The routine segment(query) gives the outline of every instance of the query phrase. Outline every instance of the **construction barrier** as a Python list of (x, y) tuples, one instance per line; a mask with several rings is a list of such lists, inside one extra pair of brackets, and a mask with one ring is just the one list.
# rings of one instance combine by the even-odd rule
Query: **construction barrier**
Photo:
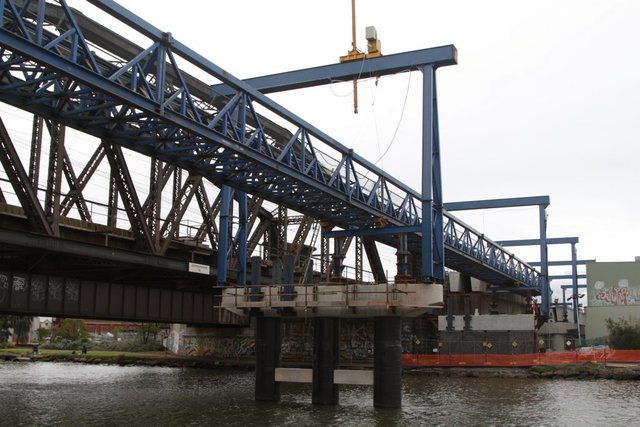
[(540, 365), (560, 365), (590, 362), (603, 363), (640, 363), (640, 350), (591, 350), (587, 351), (577, 350), (578, 351), (525, 354), (490, 354), (486, 353), (480, 354), (402, 354), (402, 365), (406, 367), (526, 367)]

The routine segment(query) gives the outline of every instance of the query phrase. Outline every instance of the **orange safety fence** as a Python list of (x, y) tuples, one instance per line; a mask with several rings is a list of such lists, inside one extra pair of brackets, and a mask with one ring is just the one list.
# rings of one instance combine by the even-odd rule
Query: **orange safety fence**
[(598, 350), (582, 351), (578, 350), (569, 352), (558, 352), (523, 354), (402, 354), (402, 363), (404, 367), (478, 367), (486, 366), (509, 367), (524, 367), (540, 365), (559, 365), (590, 362), (605, 363), (609, 362), (628, 363), (640, 363), (640, 350)]

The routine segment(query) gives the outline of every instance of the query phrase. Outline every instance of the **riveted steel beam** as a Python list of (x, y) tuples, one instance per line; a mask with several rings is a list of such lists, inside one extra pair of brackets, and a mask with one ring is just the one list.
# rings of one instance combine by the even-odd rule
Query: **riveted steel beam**
[(514, 207), (533, 206), (548, 206), (550, 203), (550, 196), (534, 196), (532, 197), (524, 197), (500, 199), (481, 200), (473, 201), (452, 202), (444, 203), (444, 209), (448, 211), (473, 210)]
[[(420, 70), (423, 65), (432, 64), (437, 67), (457, 64), (457, 51), (454, 45), (447, 45), (438, 47), (388, 55), (359, 61), (344, 62), (340, 63), (246, 79), (244, 82), (259, 91), (265, 94), (330, 84), (342, 81), (349, 82), (356, 78), (360, 79), (373, 78), (409, 71)], [(228, 85), (222, 83), (211, 87), (212, 94), (219, 96), (231, 96), (236, 92)]]

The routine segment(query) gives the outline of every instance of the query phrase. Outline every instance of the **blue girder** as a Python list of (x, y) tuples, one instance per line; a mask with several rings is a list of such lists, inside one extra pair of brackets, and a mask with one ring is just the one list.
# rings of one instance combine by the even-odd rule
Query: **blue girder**
[[(159, 159), (198, 174), (220, 186), (226, 185), (280, 204), (344, 228), (372, 228), (374, 218), (382, 217), (392, 226), (420, 226), (424, 201), (418, 193), (245, 83), (114, 2), (105, 0), (88, 1), (153, 41), (151, 45), (130, 58), (117, 57), (114, 53), (98, 55), (76, 21), (74, 13), (63, 0), (58, 1), (64, 19), (52, 23), (45, 20), (45, 2), (1, 0), (0, 59), (0, 100), (20, 108), (75, 128), (102, 139)], [(493, 278), (492, 282), (537, 286), (537, 272), (485, 238), (448, 215), (444, 223), (447, 265), (481, 278)], [(190, 78), (178, 64), (178, 57), (230, 88), (230, 97), (219, 103), (191, 93)], [(267, 129), (264, 113), (274, 115), (292, 131), (288, 141), (274, 138)], [(449, 50), (452, 57), (430, 65), (436, 66), (455, 62), (455, 48)], [(410, 239), (414, 250), (420, 250), (419, 232)], [(393, 244), (382, 235), (379, 240)]]
[(539, 293), (542, 285), (542, 276), (538, 271), (479, 232), (446, 212), (444, 218), (445, 223), (443, 228), (445, 245), (445, 254), (447, 266), (466, 273), (496, 285), (521, 284), (529, 288), (535, 288)]
[[(533, 289), (534, 293), (540, 293), (542, 282), (542, 277), (538, 271), (498, 244), (452, 215), (445, 211), (443, 233), (444, 237), (446, 265), (453, 269), (464, 272), (493, 284), (500, 285), (527, 285), (516, 289), (524, 291)], [(420, 226), (400, 226), (392, 227), (332, 231), (322, 234), (326, 237), (366, 236), (379, 238), (383, 236), (397, 235), (403, 233), (413, 233), (420, 234)]]

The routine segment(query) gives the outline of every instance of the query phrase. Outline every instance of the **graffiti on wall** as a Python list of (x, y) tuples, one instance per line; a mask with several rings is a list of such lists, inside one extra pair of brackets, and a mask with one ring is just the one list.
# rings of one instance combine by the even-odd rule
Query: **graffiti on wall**
[(255, 356), (255, 340), (251, 337), (241, 336), (237, 337), (201, 336), (193, 335), (183, 335), (183, 345), (180, 353), (189, 356), (204, 356), (226, 358), (237, 358)]
[(179, 331), (172, 329), (169, 334), (167, 341), (167, 347), (172, 353), (177, 354), (182, 354), (181, 349), (183, 348), (183, 344), (182, 335)]
[(340, 344), (340, 357), (346, 361), (360, 361), (369, 359), (373, 357), (373, 334), (371, 322), (361, 319), (354, 319), (348, 322), (343, 322), (343, 328)]
[(613, 306), (636, 305), (640, 305), (640, 288), (633, 288), (629, 286), (629, 281), (626, 279), (620, 279), (618, 282), (612, 285), (607, 284), (603, 281), (596, 281), (594, 285), (595, 290), (594, 294), (591, 298), (590, 305), (595, 306)]
[[(228, 336), (209, 334), (196, 334), (174, 329), (170, 333), (167, 342), (167, 346), (173, 353), (185, 356), (199, 356), (231, 359), (255, 356), (255, 338), (250, 334), (246, 335)], [(347, 319), (341, 321), (340, 330), (339, 352), (341, 361), (349, 363), (356, 362), (364, 362), (369, 363), (373, 360), (374, 350), (374, 342), (373, 321), (369, 319)], [(283, 360), (308, 362), (313, 360), (313, 322), (292, 320), (283, 323), (283, 328), (281, 348), (281, 356)], [(433, 347), (435, 341), (422, 333), (417, 333), (409, 322), (402, 326), (401, 340), (403, 353), (414, 352), (421, 352), (425, 346)]]
[(281, 355), (283, 359), (299, 361), (311, 361), (313, 356), (313, 329), (309, 321), (306, 319), (303, 321), (290, 321), (283, 323), (283, 331), (281, 347)]

